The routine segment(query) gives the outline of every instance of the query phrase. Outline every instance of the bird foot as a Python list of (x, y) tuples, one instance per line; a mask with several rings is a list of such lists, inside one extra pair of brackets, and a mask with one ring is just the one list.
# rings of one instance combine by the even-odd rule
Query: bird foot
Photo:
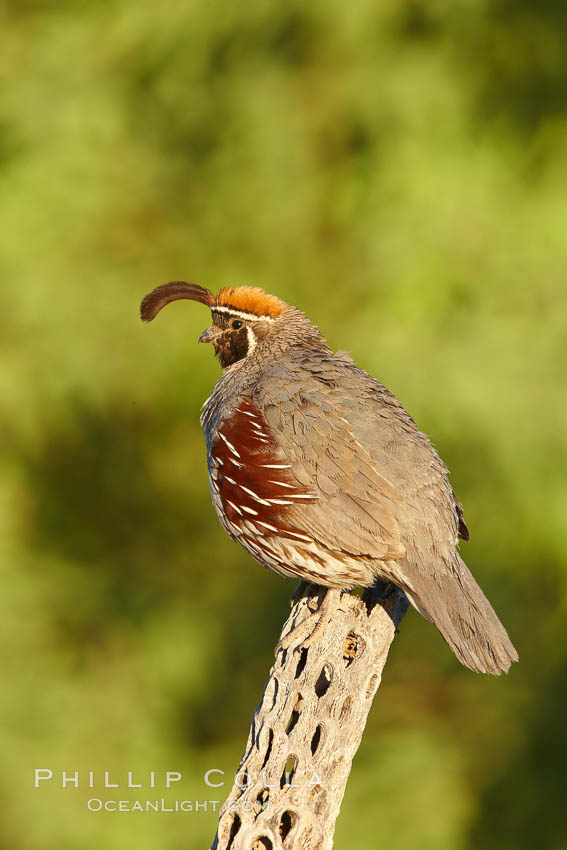
[(376, 597), (379, 602), (385, 599), (390, 595), (397, 590), (397, 586), (393, 582), (389, 581), (382, 582), (383, 585), (377, 593)]
[(311, 583), (302, 579), (299, 582), (295, 589), (290, 598), (290, 608), (293, 608), (294, 606), (305, 593), (305, 592), (311, 585)]

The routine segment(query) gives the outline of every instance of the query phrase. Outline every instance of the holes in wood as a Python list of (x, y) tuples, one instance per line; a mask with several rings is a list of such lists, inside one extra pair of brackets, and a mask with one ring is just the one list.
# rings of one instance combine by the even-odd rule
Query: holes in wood
[(347, 696), (344, 701), (339, 715), (339, 723), (345, 722), (350, 713), (352, 708), (353, 700), (351, 696)]
[(240, 829), (241, 825), (241, 820), (238, 814), (234, 813), (233, 819), (229, 835), (227, 846), (227, 850), (230, 850), (233, 844), (234, 840)]
[(285, 785), (291, 785), (298, 766), (298, 758), (294, 755), (289, 755), (284, 766), (284, 767), (280, 781), (280, 788), (284, 788)]
[(262, 769), (264, 769), (268, 761), (271, 754), (272, 747), (274, 738), (274, 733), (271, 728), (267, 727), (268, 729), (268, 743), (265, 756), (262, 765)]
[(298, 694), (297, 699), (289, 719), (288, 724), (286, 728), (286, 734), (289, 736), (295, 727), (299, 719), (303, 706), (304, 702), (301, 694)]
[(343, 652), (343, 660), (345, 668), (348, 668), (363, 652), (365, 645), (361, 637), (350, 631), (345, 640), (345, 644)]
[(329, 664), (325, 664), (322, 669), (315, 685), (315, 692), (318, 698), (320, 698), (325, 695), (332, 681), (332, 669)]
[(378, 674), (373, 674), (370, 679), (367, 686), (366, 691), (366, 697), (369, 698), (375, 693), (378, 679)]
[(269, 788), (263, 788), (257, 796), (256, 801), (258, 805), (259, 811), (264, 809), (267, 807), (269, 799)]
[(294, 812), (288, 810), (283, 813), (280, 820), (279, 827), (279, 832), (282, 842), (285, 843), (287, 837), (295, 824), (296, 820), (296, 816)]
[(276, 703), (279, 687), (279, 681), (274, 675), (268, 684), (264, 694), (263, 705), (264, 709), (268, 712), (272, 711)]
[(327, 790), (318, 784), (311, 789), (309, 797), (309, 805), (312, 812), (317, 818), (324, 814), (327, 815), (329, 810), (329, 800)]
[(316, 784), (311, 789), (309, 793), (309, 801), (308, 805), (315, 816), (318, 817), (326, 811), (328, 814), (328, 809), (329, 803), (327, 791), (320, 784)]
[(271, 840), (268, 837), (264, 836), (255, 840), (252, 846), (252, 850), (273, 850), (273, 845)]
[(320, 744), (322, 731), (322, 727), (319, 723), (316, 728), (311, 740), (311, 744), (310, 744), (312, 756), (316, 754)]
[(296, 668), (295, 677), (293, 678), (297, 679), (300, 676), (304, 669), (306, 665), (308, 656), (308, 648), (303, 648), (301, 651), (299, 660)]

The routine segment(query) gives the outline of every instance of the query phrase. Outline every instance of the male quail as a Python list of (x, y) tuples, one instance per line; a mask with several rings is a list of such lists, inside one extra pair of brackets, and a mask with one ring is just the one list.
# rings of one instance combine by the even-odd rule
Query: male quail
[(166, 304), (179, 299), (195, 300), (210, 307), (214, 324), (202, 333), (198, 341), (212, 343), (224, 372), (204, 405), (201, 421), (206, 435), (209, 477), (213, 504), (223, 526), (258, 562), (278, 573), (337, 590), (370, 585), (379, 577), (401, 587), (418, 612), (435, 624), (460, 661), (472, 670), (498, 675), (519, 657), (500, 621), (457, 551), (458, 537), (468, 540), (468, 531), (442, 460), (394, 395), (355, 364), (345, 352), (332, 353), (316, 327), (299, 310), (256, 287), (225, 287), (215, 296), (205, 288), (185, 282), (172, 282), (156, 288), (141, 301), (141, 319), (151, 321)]

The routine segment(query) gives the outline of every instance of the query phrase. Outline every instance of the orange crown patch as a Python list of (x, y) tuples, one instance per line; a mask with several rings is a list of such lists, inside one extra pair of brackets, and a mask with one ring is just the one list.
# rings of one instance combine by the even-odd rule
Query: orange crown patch
[(287, 306), (284, 302), (275, 296), (268, 294), (258, 287), (242, 286), (238, 287), (225, 287), (221, 289), (216, 298), (217, 306), (231, 307), (237, 310), (251, 313), (258, 316), (268, 316), (275, 318), (281, 316)]

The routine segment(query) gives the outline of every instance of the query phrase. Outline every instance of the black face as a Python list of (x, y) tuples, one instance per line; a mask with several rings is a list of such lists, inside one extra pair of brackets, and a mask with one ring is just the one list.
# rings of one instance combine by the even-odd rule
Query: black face
[(223, 369), (242, 359), (248, 355), (249, 345), (248, 329), (245, 321), (236, 317), (231, 317), (228, 315), (218, 315), (214, 317), (214, 324), (218, 327), (223, 328), (223, 333), (214, 341), (215, 352)]

